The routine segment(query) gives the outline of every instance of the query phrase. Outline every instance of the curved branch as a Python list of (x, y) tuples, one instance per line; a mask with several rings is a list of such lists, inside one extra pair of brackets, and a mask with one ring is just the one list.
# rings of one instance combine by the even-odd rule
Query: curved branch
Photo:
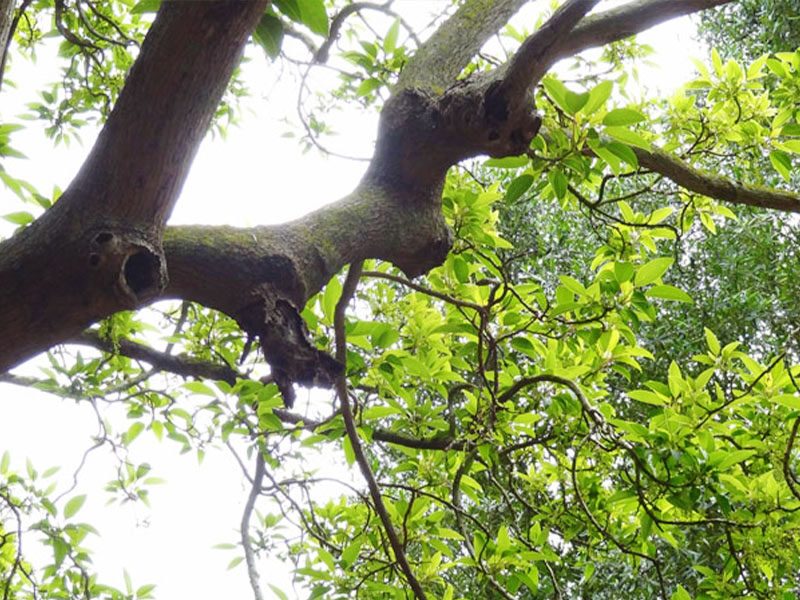
[(600, 0), (568, 0), (535, 32), (526, 39), (505, 68), (499, 92), (510, 98), (520, 98), (525, 96), (527, 91), (545, 74), (552, 64), (548, 59), (563, 42), (571, 36), (571, 32), (582, 19), (598, 4)]
[(732, 2), (734, 0), (634, 0), (616, 8), (586, 18), (555, 48), (555, 52), (547, 59), (550, 66), (562, 58), (570, 56), (587, 49), (600, 46), (629, 37), (672, 19)]
[(19, 7), (14, 11), (15, 0), (0, 0), (0, 53), (0, 89), (2, 89), (9, 52), (12, 41), (20, 20), (22, 16), (32, 2), (32, 0), (23, 0)]
[(201, 2), (164, 2), (129, 74), (122, 93), (82, 168), (57, 203), (27, 228), (0, 245), (0, 370), (4, 370), (86, 328), (90, 323), (120, 310), (137, 307), (160, 296), (166, 284), (166, 264), (161, 245), (162, 230), (180, 191), (191, 164), (248, 39), (266, 5), (266, 0)]

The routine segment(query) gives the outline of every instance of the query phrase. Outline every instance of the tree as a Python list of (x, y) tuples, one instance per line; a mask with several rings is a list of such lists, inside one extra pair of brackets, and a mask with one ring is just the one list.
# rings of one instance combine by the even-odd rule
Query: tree
[[(58, 141), (90, 114), (104, 121), (100, 137), (75, 179), (55, 203), (4, 170), (2, 180), (24, 200), (46, 206), (39, 218), (15, 212), (21, 230), (0, 245), (0, 364), (5, 380), (71, 397), (122, 401), (131, 424), (100, 442), (125, 448), (146, 430), (202, 453), (207, 444), (245, 440), (255, 463), (239, 546), (256, 598), (261, 596), (256, 556), (268, 552), (283, 554), (313, 597), (601, 597), (624, 589), (627, 597), (794, 597), (798, 572), (796, 438), (800, 423), (796, 333), (779, 331), (796, 320), (777, 310), (774, 325), (732, 323), (724, 332), (701, 313), (688, 318), (661, 305), (693, 301), (683, 288), (710, 299), (732, 289), (715, 269), (735, 258), (753, 261), (752, 278), (762, 291), (775, 273), (792, 274), (794, 248), (740, 244), (735, 227), (710, 238), (736, 210), (800, 211), (800, 198), (791, 191), (793, 155), (800, 150), (795, 93), (800, 77), (800, 53), (784, 53), (743, 65), (713, 53), (711, 64), (672, 98), (636, 103), (627, 96), (628, 68), (644, 50), (627, 38), (664, 20), (729, 3), (725, 0), (640, 0), (591, 14), (599, 0), (566, 0), (529, 34), (506, 29), (516, 48), (499, 61), (481, 51), (525, 3), (521, 0), (467, 0), (456, 6), (416, 48), (397, 41), (407, 22), (388, 5), (357, 3), (333, 6), (330, 21), (322, 2), (164, 2), (150, 27), (144, 15), (158, 3), (41, 2), (2, 3), (0, 37), (13, 30), (21, 50), (33, 51), (47, 21), (63, 40), (65, 98), (46, 97), (35, 108)], [(213, 121), (234, 109), (222, 101), (250, 37), (275, 57), (285, 36), (299, 39), (316, 65), (340, 52), (349, 63), (335, 97), (380, 108), (380, 130), (364, 179), (349, 196), (297, 221), (267, 228), (170, 227), (166, 223), (197, 147)], [(0, 563), (5, 597), (126, 597), (96, 581), (82, 545), (91, 529), (72, 520), (83, 499), (55, 503), (34, 469), (13, 474), (7, 457), (0, 464)], [(368, 491), (347, 486), (341, 499), (319, 506), (304, 454), (334, 447), (359, 468)], [(7, 371), (25, 360), (64, 342), (101, 351), (51, 356), (50, 368), (36, 381)], [(307, 416), (292, 411), (295, 384), (333, 389), (338, 403)], [(128, 499), (145, 498), (149, 467), (123, 462), (111, 489)], [(31, 566), (18, 545), (29, 522), (53, 549), (53, 563)], [(598, 62), (585, 62), (578, 81), (564, 82), (553, 65), (596, 46), (606, 48)], [(351, 17), (363, 11), (388, 13), (394, 21), (383, 36), (357, 33)], [(184, 301), (155, 315), (129, 312), (165, 298)], [(309, 144), (325, 129), (323, 112), (308, 121)], [(251, 343), (256, 339), (271, 370), (262, 377)], [(146, 329), (149, 318), (172, 330), (163, 341)], [(5, 126), (2, 152), (10, 156), (13, 127)], [(273, 511), (253, 523), (254, 506), (260, 501)], [(683, 324), (677, 334), (664, 327), (664, 313)], [(781, 256), (769, 269), (759, 269), (763, 253)], [(672, 353), (680, 340), (696, 354)], [(564, 252), (577, 228), (587, 234)], [(789, 291), (780, 305), (795, 310)], [(781, 291), (797, 280), (784, 276)]]

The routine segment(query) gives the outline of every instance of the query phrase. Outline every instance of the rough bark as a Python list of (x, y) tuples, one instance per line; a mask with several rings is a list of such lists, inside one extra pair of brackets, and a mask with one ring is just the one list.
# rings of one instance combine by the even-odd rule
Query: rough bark
[(492, 35), (500, 31), (508, 21), (528, 0), (467, 0), (459, 8), (416, 52), (413, 59), (403, 70), (397, 85), (398, 90), (414, 87), (440, 93), (448, 86), (452, 84)]

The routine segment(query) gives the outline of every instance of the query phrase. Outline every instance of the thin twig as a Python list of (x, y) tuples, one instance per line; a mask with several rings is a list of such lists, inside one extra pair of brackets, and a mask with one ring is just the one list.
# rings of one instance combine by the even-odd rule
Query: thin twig
[(265, 466), (262, 453), (259, 448), (257, 451), (256, 463), (252, 486), (243, 512), (241, 523), (241, 538), (250, 585), (253, 591), (255, 600), (263, 600), (263, 596), (259, 584), (259, 576), (255, 561), (255, 557), (249, 534), (249, 529), (250, 519), (257, 499), (260, 493), (265, 473)]

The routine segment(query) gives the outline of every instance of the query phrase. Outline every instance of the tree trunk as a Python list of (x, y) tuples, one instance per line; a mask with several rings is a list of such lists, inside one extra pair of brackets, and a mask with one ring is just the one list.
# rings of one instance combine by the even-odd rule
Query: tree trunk
[(204, 136), (249, 35), (263, 13), (267, 0), (231, 1), (216, 0), (204, 2), (163, 2), (117, 104), (82, 169), (56, 204), (29, 227), (0, 245), (0, 326), (4, 343), (0, 349), (0, 372), (82, 330), (91, 323), (120, 310), (134, 308), (157, 297), (166, 286), (167, 276), (161, 241), (164, 224), (178, 196), (195, 153)]

